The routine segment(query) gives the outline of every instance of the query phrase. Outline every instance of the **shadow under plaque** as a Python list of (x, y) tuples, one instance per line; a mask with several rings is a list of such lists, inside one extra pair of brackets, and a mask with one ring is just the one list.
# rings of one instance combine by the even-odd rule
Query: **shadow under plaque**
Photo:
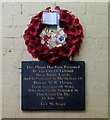
[(42, 61), (22, 61), (22, 108), (20, 108), (24, 111), (25, 110), (85, 110), (85, 62), (83, 61), (70, 61), (62, 62), (59, 64), (50, 64), (46, 62)]

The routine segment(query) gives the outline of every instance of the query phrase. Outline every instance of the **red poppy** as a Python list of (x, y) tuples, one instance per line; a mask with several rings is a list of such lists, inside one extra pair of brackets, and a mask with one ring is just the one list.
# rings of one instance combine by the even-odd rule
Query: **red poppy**
[(39, 54), (38, 56), (38, 60), (45, 60), (45, 55), (43, 54)]
[(75, 45), (76, 49), (75, 47), (75, 52), (79, 52), (80, 46), (81, 48), (82, 39), (78, 39), (80, 40), (76, 42)]
[(65, 26), (64, 31), (64, 33), (69, 34), (70, 28), (67, 26)]
[(58, 47), (55, 47), (51, 50), (56, 54), (62, 55), (63, 53), (62, 49)]
[(83, 30), (82, 25), (81, 24), (77, 24), (76, 27), (77, 31), (78, 29), (79, 34), (81, 34)]
[(33, 27), (31, 29), (30, 34), (34, 36), (36, 36), (37, 33), (39, 28), (39, 25), (33, 25)]
[(34, 51), (30, 54), (35, 58), (37, 58), (39, 54), (39, 51), (37, 50)]
[(76, 49), (75, 47), (75, 52), (79, 52), (79, 50), (81, 46), (81, 44), (77, 44), (75, 45)]
[(75, 49), (75, 44), (73, 44), (73, 41), (72, 43), (71, 41), (67, 43), (67, 47), (71, 50), (74, 51)]
[(41, 33), (43, 29), (48, 26), (48, 25), (40, 23), (39, 28), (40, 31), (39, 32), (41, 31)]
[(56, 60), (56, 58), (54, 54), (52, 53), (48, 53), (47, 57), (46, 57), (48, 62), (51, 63), (55, 62), (53, 61)]
[(24, 34), (23, 37), (25, 40), (29, 40), (31, 38), (30, 29), (29, 27), (27, 30), (26, 29)]
[(75, 24), (75, 18), (70, 18), (67, 23), (67, 25), (70, 29), (71, 28), (75, 26), (74, 22)]
[(64, 29), (64, 31), (66, 34), (75, 35), (75, 36), (80, 34), (81, 30), (80, 32), (77, 28), (76, 30), (76, 27), (71, 28), (67, 27)]
[(51, 7), (48, 7), (44, 10), (48, 10), (47, 11), (51, 9)]
[(71, 17), (70, 16), (68, 13), (60, 13), (60, 20), (63, 21), (68, 22)]
[(65, 56), (70, 57), (72, 53), (72, 50), (68, 48), (67, 47), (64, 51), (63, 56)]
[(63, 21), (67, 22), (71, 20), (71, 19), (75, 19), (75, 16), (70, 14), (71, 13), (67, 11), (69, 10), (61, 10), (60, 15), (60, 20)]
[[(31, 45), (33, 41), (34, 42), (35, 41), (40, 42), (40, 38), (37, 38), (31, 35), (30, 35), (28, 39), (25, 39), (25, 44), (27, 45)], [(25, 34), (24, 36), (26, 36)]]
[(29, 44), (30, 46), (30, 43), (37, 42), (41, 43), (39, 42), (41, 42), (41, 38), (40, 37), (36, 37), (31, 35), (29, 40), (25, 40), (25, 44), (28, 45)]
[(82, 29), (83, 29), (81, 24), (77, 24), (76, 27), (77, 29), (82, 31)]
[(73, 43), (75, 43), (80, 40), (80, 36), (68, 35), (66, 39), (66, 43), (70, 42), (71, 41)]
[(30, 32), (29, 34), (24, 34), (23, 37), (26, 41), (29, 40), (30, 40), (31, 36)]
[(34, 25), (40, 25), (41, 21), (41, 19), (33, 17), (31, 19), (31, 24)]
[(25, 45), (29, 45), (30, 44), (30, 40), (26, 40), (25, 43)]
[(42, 12), (41, 12), (37, 14), (36, 14), (39, 20), (40, 20), (42, 16)]
[(42, 39), (46, 42), (49, 41), (50, 37), (47, 36), (49, 35), (44, 35), (43, 38), (45, 39)]
[(27, 24), (28, 27), (27, 31), (29, 29), (30, 31), (33, 26), (33, 24)]
[(67, 10), (61, 9), (61, 13), (67, 13), (69, 11)]
[(34, 41), (31, 40), (27, 40), (26, 39), (25, 44), (28, 46), (32, 45), (33, 46), (32, 42)]
[(79, 19), (77, 17), (75, 20), (75, 25), (78, 25), (79, 23)]
[(38, 50), (42, 48), (42, 46), (39, 42), (35, 41), (32, 42), (32, 43), (35, 49)]
[(67, 23), (65, 21), (61, 21), (60, 19), (59, 24), (59, 25), (62, 29), (63, 28), (65, 27)]
[(46, 44), (45, 46), (41, 46), (43, 47), (39, 49), (39, 54), (47, 54), (50, 50)]
[(55, 10), (60, 10), (60, 8), (61, 7), (57, 6), (56, 5)]
[(84, 34), (81, 30), (80, 37), (83, 38), (84, 36)]
[(30, 53), (32, 53), (36, 50), (35, 49), (33, 45), (28, 45), (27, 48), (29, 52)]
[(35, 36), (37, 31), (36, 31), (39, 27), (38, 25), (37, 27), (33, 24), (29, 24), (27, 25), (28, 27), (27, 31), (29, 31), (31, 35)]

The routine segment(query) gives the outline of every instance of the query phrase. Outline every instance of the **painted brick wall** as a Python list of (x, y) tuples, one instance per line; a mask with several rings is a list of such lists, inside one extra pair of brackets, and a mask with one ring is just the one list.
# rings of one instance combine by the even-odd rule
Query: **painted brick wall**
[(108, 72), (107, 74), (108, 68), (108, 32), (107, 34), (108, 28), (108, 3), (83, 3), (85, 2), (79, 3), (74, 3), (66, 2), (58, 3), (56, 4), (62, 8), (71, 10), (73, 14), (77, 16), (80, 20), (80, 21), (84, 28), (85, 37), (83, 41), (82, 47), (79, 54), (75, 56), (74, 60), (84, 60), (86, 63), (86, 110), (84, 111), (47, 111), (25, 112), (21, 111), (21, 81), (20, 76), (21, 78), (21, 73), (20, 69), (21, 61), (26, 61), (35, 60), (31, 56), (27, 51), (22, 36), (23, 32), (26, 28), (26, 24), (28, 24), (30, 20), (31, 16), (39, 12), (45, 8), (49, 6), (54, 7), (54, 3), (50, 2), (38, 3), (19, 3), (21, 2), (16, 3), (2, 3), (2, 7), (3, 27), (2, 32), (3, 30), (3, 41), (2, 48), (3, 64), (2, 62), (3, 68), (3, 84), (3, 101), (2, 105), (3, 109), (3, 117), (8, 118), (57, 118), (55, 117), (62, 118), (106, 118), (108, 114), (108, 76)]
[[(1, 28), (2, 24), (2, 11), (0, 9), (0, 55), (1, 53), (0, 62), (0, 69), (1, 67), (0, 72), (0, 106), (2, 106), (2, 39), (1, 41), (2, 37), (2, 26)], [(0, 109), (0, 118), (2, 118), (2, 109)], [(0, 8), (2, 8), (2, 3), (0, 3)]]

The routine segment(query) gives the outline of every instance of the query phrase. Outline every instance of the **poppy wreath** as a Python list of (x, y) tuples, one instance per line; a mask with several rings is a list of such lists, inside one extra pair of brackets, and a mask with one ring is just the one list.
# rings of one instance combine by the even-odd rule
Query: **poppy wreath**
[[(60, 14), (59, 27), (63, 29), (64, 33), (68, 36), (65, 39), (65, 44), (61, 45), (63, 46), (56, 47), (56, 46), (50, 49), (47, 44), (48, 39), (49, 41), (49, 37), (48, 35), (44, 35), (42, 39), (40, 36), (40, 35), (44, 29), (45, 28), (49, 26), (46, 24), (42, 24), (42, 12), (41, 12), (37, 14), (33, 17), (32, 16), (31, 20), (30, 24), (27, 25), (28, 27), (25, 31), (23, 36), (25, 41), (25, 43), (27, 47), (28, 52), (35, 58), (38, 58), (38, 60), (45, 60), (49, 62), (50, 63), (55, 63), (59, 61), (65, 60), (72, 56), (73, 58), (75, 54), (75, 53), (80, 51), (79, 50), (82, 42), (83, 34), (83, 30), (82, 26), (79, 22), (79, 19), (74, 16), (70, 11), (62, 9), (61, 10), (59, 6), (57, 6), (56, 5), (55, 10), (59, 10)], [(50, 11), (51, 7), (49, 7), (44, 10)], [(43, 38), (44, 44), (40, 41), (42, 41)]]

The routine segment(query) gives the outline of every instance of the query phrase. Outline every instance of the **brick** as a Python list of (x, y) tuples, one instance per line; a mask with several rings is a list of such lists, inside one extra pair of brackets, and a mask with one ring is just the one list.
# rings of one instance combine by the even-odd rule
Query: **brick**
[[(19, 99), (20, 98), (20, 93), (17, 93), (17, 91), (20, 91), (20, 87), (19, 86), (20, 86), (20, 83), (14, 83), (14, 84), (10, 84), (10, 81), (8, 81), (9, 83), (8, 85), (3, 85), (3, 92), (2, 93), (4, 94), (3, 99), (10, 99), (11, 100), (11, 99)], [(5, 93), (8, 93), (8, 94), (5, 94)], [(16, 93), (17, 93), (17, 94)], [(4, 109), (5, 109), (5, 108)]]
[[(5, 73), (12, 73), (18, 68), (14, 67), (16, 66), (15, 62), (18, 62), (18, 64), (21, 59), (22, 54), (20, 50), (12, 50), (4, 49), (3, 52), (3, 62), (2, 63), (3, 67), (2, 65), (3, 69), (2, 72)], [(8, 62), (7, 63), (7, 61), (8, 61)], [(18, 65), (18, 67), (19, 67), (19, 66)]]
[(78, 17), (80, 21), (81, 24), (84, 25), (93, 25), (94, 23), (94, 15), (78, 15)]
[[(83, 42), (80, 49), (80, 52), (74, 56), (76, 57), (72, 58), (77, 61), (83, 60), (83, 62), (84, 60), (86, 64), (87, 62), (87, 66), (89, 66), (88, 65), (92, 67), (87, 67), (88, 69), (86, 72), (88, 73), (86, 75), (87, 79), (91, 79), (88, 77), (90, 76), (89, 73), (91, 73), (91, 75), (94, 71), (94, 66), (95, 68), (94, 63), (94, 62), (96, 58), (96, 52), (92, 52), (95, 51), (96, 51), (96, 39), (94, 38), (90, 38), (86, 36), (85, 37), (83, 40)], [(90, 85), (92, 84), (90, 83), (89, 83)], [(93, 77), (94, 75), (91, 76)]]
[(108, 118), (108, 109), (106, 108), (96, 109), (98, 108), (87, 108), (85, 114), (84, 112), (80, 112), (78, 117), (78, 114), (77, 117), (80, 118), (89, 118), (87, 117), (91, 118), (94, 118), (95, 115), (95, 118)]
[[(0, 39), (2, 37), (2, 10), (0, 10)], [(2, 3), (0, 1), (0, 8), (2, 8)], [(1, 41), (2, 40), (0, 40), (0, 41)]]
[(9, 38), (3, 38), (2, 45), (3, 50), (4, 49), (8, 49), (9, 50), (14, 49), (14, 43), (15, 45), (14, 41), (15, 42), (13, 38), (7, 39)]
[(89, 14), (94, 15), (98, 14), (101, 15), (107, 15), (108, 13), (108, 3), (106, 2), (101, 2), (103, 3), (99, 2), (93, 2), (89, 3), (88, 1), (87, 6), (87, 14), (91, 15)]
[[(93, 89), (94, 87), (93, 91), (91, 91), (89, 95), (93, 95), (93, 94), (97, 96), (98, 95), (105, 95), (107, 98), (108, 92), (108, 85), (107, 87), (108, 83), (108, 73), (104, 71), (107, 71), (108, 69), (108, 62), (102, 58), (98, 58), (100, 57), (98, 54), (94, 63), (95, 67), (94, 74), (95, 78), (94, 76), (94, 83), (92, 80), (93, 84)], [(107, 57), (104, 53), (106, 52), (102, 53), (103, 55), (103, 57)]]
[(3, 27), (2, 31), (3, 30), (2, 36), (3, 34), (3, 37), (9, 37), (13, 38), (18, 37), (22, 37), (23, 31), (24, 31), (24, 27), (17, 26), (13, 27), (12, 26), (8, 27), (4, 26)]
[(15, 49), (18, 50), (16, 49), (21, 50), (25, 50), (26, 49), (25, 40), (22, 38), (15, 38), (17, 39), (13, 39), (15, 40), (14, 49)]
[(95, 15), (94, 18), (94, 24), (101, 25), (108, 25), (108, 15)]
[[(38, 2), (34, 2), (30, 3), (31, 2), (27, 2), (25, 3), (24, 3), (22, 7), (23, 13), (23, 15), (35, 14), (34, 15), (42, 11), (42, 10), (46, 10), (44, 9), (48, 7), (51, 7), (49, 6), (54, 7), (52, 2), (41, 2), (43, 3)], [(33, 7), (30, 7), (31, 6)]]
[(30, 61), (28, 60), (32, 61), (33, 59), (33, 58), (30, 53), (26, 50), (22, 50), (22, 56), (21, 60), (24, 61)]
[(8, 15), (12, 16), (13, 15), (17, 15), (21, 14), (21, 4), (16, 2), (5, 2), (4, 4), (3, 2), (2, 8), (2, 12), (4, 15)]
[(3, 109), (2, 112), (3, 110), (2, 114), (2, 118), (15, 118), (15, 114), (16, 114), (14, 109), (10, 110), (11, 109)]
[(23, 26), (24, 25), (25, 26), (29, 23), (28, 16), (21, 14), (16, 16), (15, 14), (13, 17), (13, 26), (17, 26), (15, 25), (20, 26), (20, 25)]
[[(22, 50), (26, 49), (25, 45), (26, 47), (25, 42), (26, 41), (22, 38), (3, 38), (2, 47), (3, 49), (7, 49), (7, 51), (12, 50)], [(3, 54), (4, 54), (4, 53), (3, 52)]]
[(108, 37), (100, 37), (102, 38), (97, 38), (96, 41), (96, 47), (99, 52), (101, 49), (105, 50), (103, 49), (108, 50), (105, 48), (108, 48)]
[[(41, 112), (38, 113), (34, 112), (33, 113), (31, 117), (32, 118), (49, 118), (49, 112), (45, 111), (43, 113)], [(52, 115), (52, 117), (53, 117), (53, 116)]]
[(2, 18), (2, 22), (3, 26), (11, 26), (12, 24), (12, 16), (10, 15), (4, 15)]
[[(4, 72), (3, 71), (2, 77), (3, 79), (2, 84), (5, 85), (10, 85), (10, 83), (6, 81), (10, 80), (9, 79), (9, 75), (12, 83), (13, 82), (16, 81), (15, 77), (10, 74), (13, 72), (8, 72), (7, 74)], [(5, 66), (4, 65), (4, 67), (5, 67)]]
[(0, 40), (2, 36), (2, 15), (1, 17), (2, 14), (0, 12)]
[[(32, 112), (25, 112), (21, 111), (20, 107), (18, 110), (15, 110), (15, 118), (31, 118), (32, 116)], [(37, 114), (37, 113), (36, 112), (36, 114)]]
[(108, 2), (101, 2), (103, 3), (99, 2), (96, 7), (96, 14), (104, 15), (108, 15)]
[[(13, 60), (8, 59), (11, 61), (10, 64), (5, 63), (5, 59), (3, 57), (3, 70), (2, 74), (3, 82), (2, 80), (3, 85), (8, 85), (16, 83), (17, 83), (21, 82), (19, 81), (21, 78), (20, 79), (21, 75), (20, 77), (21, 69), (21, 61), (19, 60), (15, 60), (15, 58), (18, 58), (15, 56), (20, 56), (16, 53), (17, 55), (14, 56), (16, 57), (11, 59)], [(10, 75), (11, 82), (6, 82), (9, 81), (9, 77)], [(13, 75), (10, 74), (14, 73), (13, 74)]]
[[(6, 99), (4, 99), (4, 102), (2, 106), (4, 107), (4, 105), (6, 109), (8, 109), (12, 110), (14, 105), (15, 106), (18, 104), (18, 100), (16, 99), (10, 99), (9, 98), (8, 103)], [(17, 108), (15, 108), (15, 109), (16, 109)]]
[[(108, 99), (105, 99), (108, 97), (104, 95), (98, 96), (100, 95), (95, 96), (97, 95), (91, 95), (93, 96), (88, 96), (88, 100), (89, 102), (88, 107), (93, 109), (98, 108), (107, 108), (108, 104)], [(94, 100), (94, 98), (95, 98), (95, 99)], [(99, 99), (100, 99), (100, 100), (99, 101)]]
[(86, 28), (85, 36), (88, 35), (86, 36), (98, 38), (101, 37), (107, 37), (108, 35), (108, 26), (102, 25), (88, 25)]
[(31, 18), (36, 15), (32, 14), (29, 14), (28, 17), (28, 23), (32, 22), (31, 21)]
[(48, 118), (62, 118), (62, 116), (65, 116), (65, 113), (61, 111), (59, 113), (57, 112), (52, 112), (51, 114), (51, 111), (48, 115)]
[(90, 2), (90, 4), (88, 1), (87, 5), (87, 9), (86, 14), (89, 15), (95, 15), (96, 13), (96, 5), (98, 5), (94, 2)]

